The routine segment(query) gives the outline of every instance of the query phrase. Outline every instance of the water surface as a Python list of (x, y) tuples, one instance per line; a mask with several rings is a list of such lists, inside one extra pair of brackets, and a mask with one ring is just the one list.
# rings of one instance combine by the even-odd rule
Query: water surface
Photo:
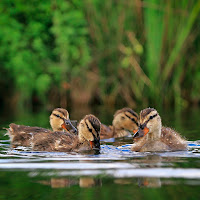
[[(6, 131), (1, 129), (0, 154), (0, 191), (0, 199), (101, 199), (170, 199), (199, 199), (200, 177), (200, 141), (199, 143), (200, 133), (199, 121), (200, 111), (197, 109), (190, 109), (178, 113), (170, 110), (159, 112), (162, 118), (163, 124), (174, 128), (188, 139), (188, 151), (184, 151), (160, 153), (138, 153), (130, 151), (132, 138), (118, 139), (114, 141), (102, 142), (100, 155), (57, 152), (34, 152), (27, 148), (21, 147), (13, 149), (10, 147), (8, 138), (3, 136)], [(9, 116), (1, 120), (1, 127), (8, 127), (9, 122), (28, 125), (36, 125), (45, 127), (49, 127), (48, 123), (48, 112), (43, 112), (39, 113), (24, 113), (19, 116)], [(96, 109), (89, 112), (97, 115), (103, 123), (109, 124), (112, 120), (113, 110), (101, 109)], [(80, 119), (86, 113), (80, 112), (77, 118), (77, 113), (71, 113), (71, 119)]]

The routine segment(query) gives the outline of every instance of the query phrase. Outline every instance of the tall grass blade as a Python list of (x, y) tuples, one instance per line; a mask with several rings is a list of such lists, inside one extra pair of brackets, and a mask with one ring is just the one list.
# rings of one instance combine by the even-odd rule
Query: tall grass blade
[(154, 7), (149, 6), (144, 9), (144, 18), (145, 24), (144, 22), (146, 34), (146, 64), (148, 75), (153, 85), (151, 86), (155, 86), (156, 84), (159, 71), (159, 66), (161, 49), (162, 45), (163, 27), (163, 14), (164, 16), (163, 10), (157, 9), (157, 6), (158, 6), (160, 1), (158, 0), (151, 0), (147, 2), (151, 5), (154, 5), (156, 6), (156, 8), (153, 6)]
[(172, 69), (177, 57), (178, 56), (183, 45), (191, 30), (194, 23), (197, 18), (200, 11), (200, 0), (198, 0), (194, 6), (192, 11), (188, 19), (184, 25), (182, 29), (182, 30), (178, 36), (177, 41), (174, 48), (173, 49), (165, 67), (162, 74), (163, 76), (163, 80), (166, 81), (170, 75)]

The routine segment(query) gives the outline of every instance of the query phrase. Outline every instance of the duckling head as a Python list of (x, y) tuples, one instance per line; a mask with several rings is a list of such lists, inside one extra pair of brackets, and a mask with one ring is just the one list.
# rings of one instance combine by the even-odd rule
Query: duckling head
[(134, 134), (133, 138), (137, 138), (142, 137), (146, 135), (149, 136), (147, 137), (153, 139), (160, 138), (161, 136), (161, 128), (162, 126), (161, 119), (157, 111), (153, 108), (147, 108), (143, 110), (140, 113), (139, 127), (138, 131)]
[(55, 131), (62, 131), (64, 129), (67, 131), (74, 133), (77, 133), (77, 129), (72, 125), (70, 119), (69, 120), (69, 115), (68, 111), (62, 108), (57, 108), (53, 110), (50, 116), (50, 124), (54, 132)]
[(138, 114), (135, 112), (130, 108), (124, 108), (122, 109), (117, 111), (114, 115), (113, 123), (112, 123), (116, 130), (117, 129), (125, 129), (131, 131), (137, 130), (138, 128), (138, 123), (139, 119), (138, 118)]
[(101, 124), (98, 118), (93, 115), (89, 114), (91, 115), (86, 115), (80, 122), (78, 126), (78, 132), (80, 141), (84, 143), (86, 141), (88, 141), (89, 142), (92, 149), (95, 150), (100, 150), (100, 130)]

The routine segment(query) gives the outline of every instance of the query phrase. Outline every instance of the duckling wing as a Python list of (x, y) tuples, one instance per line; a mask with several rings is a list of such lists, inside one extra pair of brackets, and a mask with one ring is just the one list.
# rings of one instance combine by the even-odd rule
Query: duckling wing
[(146, 138), (148, 137), (145, 136), (140, 139), (136, 141), (134, 141), (133, 146), (132, 144), (131, 150), (134, 151), (140, 152), (143, 146), (146, 144), (147, 140)]
[(109, 126), (109, 127), (103, 124), (101, 124), (101, 128), (100, 137), (102, 139), (106, 139), (114, 137), (113, 133), (113, 129), (112, 126)]
[(168, 151), (170, 150), (169, 146), (159, 140), (154, 140), (156, 141), (150, 141), (145, 144), (141, 149), (140, 152), (161, 152)]
[(174, 130), (168, 127), (162, 127), (161, 132), (161, 138), (162, 142), (169, 146), (171, 150), (186, 150), (187, 148), (187, 144), (186, 140), (181, 137), (179, 133), (178, 133)]
[(50, 134), (48, 133), (38, 134), (34, 134), (34, 136), (31, 145), (33, 150), (38, 151), (53, 151), (66, 152), (74, 150), (77, 147), (78, 143), (78, 136), (67, 133), (59, 132), (54, 132)]
[(37, 127), (33, 127), (21, 125), (18, 125), (13, 123), (9, 125), (8, 134), (10, 138), (12, 146), (30, 146), (30, 143), (32, 136), (33, 133), (42, 133), (40, 132), (46, 133), (50, 133), (53, 131), (43, 128)]

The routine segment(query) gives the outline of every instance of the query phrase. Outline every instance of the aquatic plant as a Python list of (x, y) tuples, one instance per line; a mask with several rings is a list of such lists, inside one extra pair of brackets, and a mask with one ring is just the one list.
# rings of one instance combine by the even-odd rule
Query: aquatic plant
[(19, 105), (30, 109), (33, 104), (58, 105), (65, 107), (71, 102), (78, 104), (101, 103), (111, 105), (121, 104), (133, 107), (140, 105), (169, 105), (173, 104), (180, 107), (185, 106), (191, 103), (198, 104), (200, 100), (199, 85), (200, 77), (199, 38), (199, 24), (200, 0), (167, 1), (163, 3), (158, 0), (106, 1), (87, 0), (83, 2), (74, 0), (69, 2), (64, 0), (54, 1), (16, 1), (2, 0), (0, 7), (0, 58), (1, 62), (0, 75), (0, 81), (2, 96), (0, 100), (3, 104), (12, 107)]

